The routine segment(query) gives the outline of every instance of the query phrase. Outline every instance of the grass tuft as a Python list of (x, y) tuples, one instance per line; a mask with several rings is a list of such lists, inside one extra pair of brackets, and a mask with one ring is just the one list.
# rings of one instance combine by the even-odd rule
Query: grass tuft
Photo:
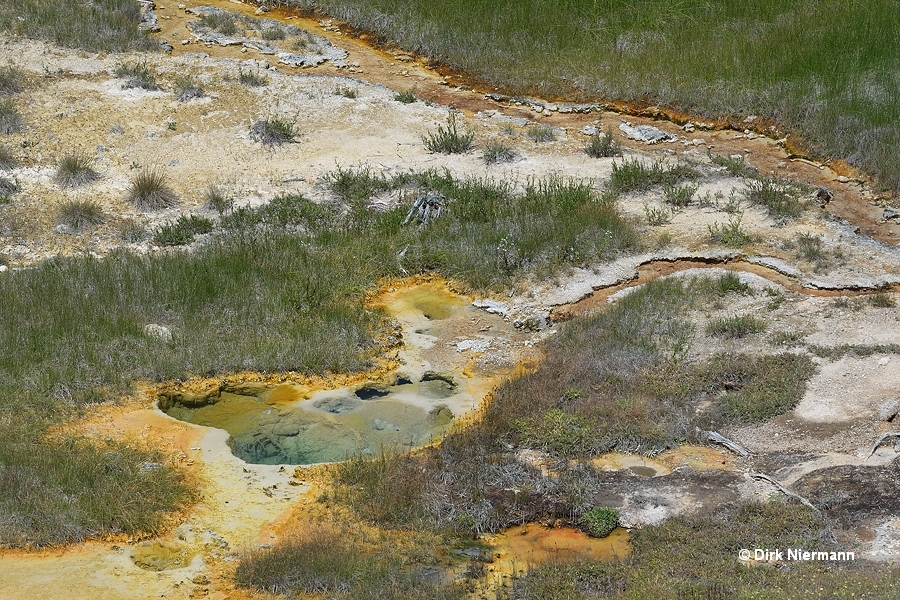
[(0, 176), (0, 197), (4, 198), (4, 200), (8, 202), (10, 195), (14, 193), (19, 191), (19, 187), (17, 183), (13, 180), (3, 176)]
[(726, 246), (736, 248), (745, 245), (754, 241), (754, 237), (741, 228), (741, 215), (731, 217), (727, 223), (723, 225), (718, 223), (708, 226), (710, 242), (720, 243)]
[(234, 199), (227, 195), (225, 191), (221, 187), (210, 184), (204, 195), (204, 204), (206, 207), (216, 211), (219, 215), (223, 215), (234, 207)]
[(416, 102), (416, 98), (412, 91), (408, 91), (395, 94), (394, 99), (396, 101), (405, 104), (410, 104)]
[(749, 163), (744, 156), (740, 155), (729, 156), (719, 155), (712, 155), (711, 159), (714, 164), (725, 168), (727, 173), (732, 177), (745, 178), (755, 178), (759, 176), (758, 170)]
[(663, 187), (664, 198), (665, 202), (673, 206), (681, 208), (689, 205), (696, 192), (700, 186), (696, 184), (690, 184), (680, 185), (673, 183), (665, 183)]
[(8, 99), (0, 99), (0, 134), (8, 135), (21, 131), (24, 126), (24, 121), (12, 100)]
[(273, 117), (268, 119), (256, 121), (250, 128), (250, 138), (261, 143), (265, 146), (269, 147), (280, 146), (285, 143), (293, 142), (296, 137), (299, 133), (296, 127), (296, 122), (279, 117)]
[(590, 142), (585, 146), (584, 150), (587, 155), (593, 158), (615, 157), (621, 156), (622, 152), (621, 146), (613, 137), (612, 131), (608, 129), (602, 136), (599, 131), (592, 135)]
[(78, 152), (65, 155), (60, 161), (55, 174), (55, 182), (62, 187), (76, 187), (88, 184), (97, 180), (100, 178), (100, 174), (93, 168), (95, 163), (93, 158)]
[(554, 129), (552, 126), (541, 124), (530, 125), (526, 130), (526, 136), (536, 143), (544, 143), (554, 141), (556, 140), (556, 134)]
[(139, 210), (144, 211), (154, 211), (175, 206), (178, 201), (177, 195), (169, 188), (167, 178), (162, 170), (155, 168), (151, 168), (142, 171), (132, 180), (127, 193), (126, 200)]
[(241, 85), (248, 87), (262, 87), (268, 85), (269, 79), (267, 75), (260, 73), (258, 68), (256, 72), (250, 70), (244, 71), (243, 69), (239, 69), (238, 80)]
[(22, 82), (24, 75), (22, 70), (10, 64), (4, 67), (0, 68), (0, 96), (4, 95), (8, 95), (20, 92), (22, 89)]
[(427, 151), (447, 154), (464, 153), (470, 151), (474, 146), (474, 132), (470, 131), (463, 133), (459, 133), (457, 125), (457, 116), (454, 111), (450, 111), (448, 115), (447, 124), (446, 128), (438, 124), (436, 132), (427, 134), (422, 139)]
[(0, 146), (0, 169), (6, 170), (15, 167), (18, 163), (13, 152), (4, 146)]
[(348, 86), (342, 85), (337, 85), (334, 90), (334, 94), (350, 99), (356, 99), (358, 96), (358, 91), (354, 88)]
[(484, 162), (489, 165), (513, 161), (518, 157), (513, 148), (500, 141), (491, 141), (486, 144), (484, 151), (483, 158)]
[(192, 99), (205, 97), (206, 94), (201, 84), (189, 75), (184, 75), (176, 78), (174, 82), (175, 86), (175, 92), (179, 102), (186, 102)]
[(122, 86), (123, 89), (131, 89), (138, 88), (150, 91), (154, 91), (160, 89), (156, 81), (156, 76), (146, 61), (142, 61), (130, 62), (126, 61), (117, 65), (114, 71), (116, 77), (124, 79)]
[(71, 201), (64, 203), (60, 209), (59, 214), (58, 222), (67, 225), (76, 231), (81, 231), (89, 227), (100, 225), (105, 222), (105, 215), (100, 205), (93, 201), (89, 200), (82, 201)]
[(237, 33), (238, 29), (234, 16), (225, 12), (213, 12), (201, 16), (200, 20), (204, 26), (217, 31), (224, 35), (233, 35)]

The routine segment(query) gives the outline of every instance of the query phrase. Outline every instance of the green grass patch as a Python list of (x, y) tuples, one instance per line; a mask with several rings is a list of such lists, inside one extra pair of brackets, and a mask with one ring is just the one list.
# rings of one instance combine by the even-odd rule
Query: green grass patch
[(204, 14), (200, 17), (201, 23), (205, 26), (227, 36), (236, 34), (238, 30), (236, 21), (233, 15), (223, 11)]
[(84, 200), (80, 201), (68, 201), (61, 206), (59, 213), (58, 222), (67, 225), (76, 231), (80, 231), (84, 229), (102, 224), (106, 219), (103, 211), (99, 204), (90, 200)]
[(359, 532), (349, 528), (323, 523), (304, 528), (293, 537), (281, 542), (272, 549), (252, 551), (243, 555), (234, 574), (238, 586), (261, 592), (284, 594), (293, 597), (312, 595), (334, 598), (360, 599), (417, 600), (424, 598), (432, 600), (461, 600), (467, 596), (464, 586), (432, 584), (418, 576), (408, 565), (415, 559), (431, 558), (420, 554), (416, 558), (407, 556), (402, 547), (387, 537), (379, 540), (360, 539)]
[(94, 0), (90, 2), (49, 2), (45, 0), (17, 0), (13, 2), (0, 3), (0, 29), (25, 37), (46, 40), (65, 47), (80, 48), (93, 52), (152, 51), (159, 49), (158, 42), (137, 28), (140, 21), (140, 5), (130, 0)]
[(62, 187), (78, 187), (95, 181), (99, 179), (100, 175), (94, 168), (95, 161), (91, 156), (77, 152), (66, 154), (59, 162), (55, 175), (55, 182)]
[(775, 178), (770, 177), (762, 179), (748, 181), (745, 197), (750, 203), (761, 206), (767, 210), (769, 216), (778, 219), (795, 218), (800, 216), (805, 208), (804, 203), (797, 198), (797, 190), (792, 186)]
[(766, 328), (765, 322), (750, 315), (738, 315), (740, 316), (725, 317), (715, 320), (709, 323), (706, 330), (708, 335), (716, 337), (735, 339), (742, 338), (752, 334), (764, 332)]
[(457, 121), (457, 115), (453, 110), (448, 113), (447, 126), (438, 125), (436, 131), (425, 135), (422, 138), (426, 148), (429, 152), (448, 154), (466, 153), (474, 147), (474, 132), (468, 131), (463, 133), (459, 131)]
[(714, 243), (719, 243), (729, 247), (738, 248), (754, 241), (754, 237), (744, 230), (741, 223), (742, 220), (740, 215), (731, 217), (728, 222), (724, 224), (717, 223), (708, 226), (709, 236), (710, 241)]
[(609, 189), (618, 193), (639, 192), (648, 191), (656, 186), (673, 186), (683, 181), (701, 178), (700, 173), (686, 163), (677, 163), (670, 165), (658, 160), (648, 165), (638, 159), (626, 159), (619, 163), (613, 163)]
[(176, 78), (174, 82), (175, 92), (179, 102), (185, 102), (197, 98), (201, 98), (206, 95), (205, 91), (200, 83), (196, 79), (189, 75), (183, 75)]
[(416, 98), (412, 91), (408, 91), (395, 94), (394, 99), (396, 101), (405, 104), (410, 104), (415, 102)]
[(208, 208), (216, 211), (219, 215), (223, 215), (234, 207), (234, 199), (227, 194), (220, 186), (210, 184), (204, 194), (204, 205)]
[[(655, 103), (688, 109), (702, 118), (734, 116), (739, 124), (747, 114), (769, 117), (800, 133), (814, 151), (843, 158), (875, 175), (881, 185), (900, 191), (900, 80), (900, 58), (895, 50), (895, 23), (900, 22), (900, 6), (880, 0), (863, 9), (840, 0), (795, 0), (774, 4), (765, 0), (666, 3), (655, 0), (600, 2), (581, 0), (552, 4), (537, 0), (502, 0), (480, 3), (452, 0), (437, 7), (429, 0), (318, 0), (314, 7), (406, 48), (466, 72), (488, 84), (516, 94), (536, 94), (543, 97), (567, 96), (580, 100), (604, 98)], [(290, 3), (310, 7), (310, 0), (294, 0)]]
[(881, 600), (900, 595), (900, 572), (896, 567), (869, 563), (858, 560), (854, 563), (823, 567), (821, 563), (797, 562), (789, 569), (762, 564), (748, 567), (736, 558), (741, 548), (801, 548), (835, 552), (849, 550), (828, 541), (823, 535), (825, 524), (807, 507), (774, 502), (724, 507), (714, 517), (673, 517), (658, 525), (645, 527), (632, 532), (633, 557), (627, 560), (610, 562), (552, 563), (531, 569), (526, 576), (514, 583), (511, 597), (559, 600), (620, 597), (629, 600), (656, 598), (661, 600), (754, 598), (778, 600), (818, 600), (826, 589), (833, 598)]
[(744, 156), (740, 155), (729, 156), (719, 155), (711, 155), (711, 159), (714, 164), (725, 168), (726, 172), (732, 177), (745, 178), (755, 178), (759, 176), (758, 170), (749, 163)]
[(194, 240), (196, 235), (210, 233), (213, 229), (213, 224), (211, 220), (195, 215), (182, 215), (174, 222), (163, 225), (157, 229), (152, 239), (153, 243), (159, 246), (177, 246), (191, 244)]

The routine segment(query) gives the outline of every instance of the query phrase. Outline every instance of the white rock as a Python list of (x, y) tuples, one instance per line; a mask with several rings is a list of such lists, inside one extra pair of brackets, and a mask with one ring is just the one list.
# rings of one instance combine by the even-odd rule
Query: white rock
[(848, 183), (850, 179), (845, 176), (838, 176), (837, 181), (841, 183)]
[(149, 324), (144, 327), (144, 333), (150, 337), (154, 337), (166, 343), (170, 343), (172, 340), (172, 334), (170, 329), (165, 326), (157, 324)]
[(878, 365), (881, 366), (886, 366), (890, 361), (890, 357), (882, 357), (882, 358), (878, 360)]
[(8, 271), (8, 267), (5, 265), (0, 265), (0, 273)]

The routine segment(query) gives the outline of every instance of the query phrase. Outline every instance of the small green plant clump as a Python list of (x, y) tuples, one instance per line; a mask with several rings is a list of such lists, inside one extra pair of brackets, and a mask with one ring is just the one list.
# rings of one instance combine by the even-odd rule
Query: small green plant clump
[(168, 180), (163, 171), (157, 168), (143, 170), (132, 180), (128, 190), (126, 200), (139, 210), (146, 211), (154, 211), (175, 206), (178, 202), (178, 196), (169, 188)]
[(644, 207), (645, 216), (649, 225), (652, 226), (660, 226), (670, 222), (673, 216), (672, 212), (666, 206), (656, 207), (645, 204)]
[(892, 308), (896, 307), (896, 302), (890, 294), (882, 292), (879, 292), (868, 297), (868, 303), (875, 308)]
[(358, 91), (354, 88), (349, 87), (344, 85), (337, 85), (335, 88), (334, 94), (350, 99), (356, 99), (358, 96)]
[(189, 75), (184, 75), (176, 78), (174, 82), (175, 86), (175, 92), (179, 102), (186, 102), (192, 99), (204, 97), (206, 95), (202, 85)]
[(129, 220), (125, 222), (120, 231), (120, 239), (126, 243), (140, 243), (148, 239), (149, 233), (146, 228), (139, 223), (132, 220)]
[(237, 33), (237, 26), (235, 18), (231, 15), (224, 12), (220, 11), (202, 15), (200, 19), (203, 25), (211, 29), (215, 30), (224, 35), (233, 35)]
[(248, 87), (262, 87), (268, 85), (269, 79), (267, 75), (260, 73), (258, 69), (256, 71), (239, 69), (238, 80), (241, 85)]
[(131, 89), (138, 88), (150, 91), (154, 91), (159, 89), (155, 75), (146, 61), (132, 62), (127, 61), (117, 65), (114, 72), (117, 77), (124, 79), (122, 86), (123, 89)]
[(66, 155), (61, 159), (56, 171), (55, 180), (58, 185), (69, 188), (85, 185), (93, 182), (99, 179), (100, 175), (94, 168), (95, 162), (93, 158), (85, 154), (79, 152), (75, 152)]
[(673, 206), (681, 208), (689, 205), (694, 195), (699, 188), (698, 184), (691, 184), (679, 185), (675, 183), (668, 183), (663, 185), (663, 189), (665, 202)]
[(396, 101), (405, 104), (410, 104), (415, 102), (416, 98), (412, 91), (408, 91), (395, 94), (394, 99)]
[(285, 143), (293, 142), (299, 132), (296, 127), (296, 122), (279, 117), (273, 117), (268, 119), (256, 121), (250, 128), (250, 138), (261, 143), (265, 146), (269, 147), (280, 146)]
[(263, 28), (261, 32), (261, 36), (263, 40), (270, 41), (278, 41), (286, 39), (286, 33), (284, 29), (279, 26), (269, 26)]
[(707, 327), (707, 333), (712, 336), (717, 337), (734, 339), (743, 338), (749, 335), (765, 331), (766, 327), (765, 322), (750, 315), (738, 315), (740, 316), (725, 317), (712, 321)]
[(0, 99), (0, 134), (9, 135), (21, 131), (24, 126), (24, 121), (12, 100), (8, 99)]
[(753, 237), (741, 228), (741, 216), (734, 216), (724, 225), (717, 223), (708, 226), (710, 241), (716, 243), (720, 243), (729, 247), (740, 247), (753, 241)]
[(20, 92), (23, 89), (21, 83), (24, 76), (23, 72), (18, 68), (12, 65), (8, 65), (0, 69), (0, 95), (8, 95)]
[(619, 514), (615, 509), (604, 507), (598, 507), (586, 512), (579, 518), (578, 523), (581, 528), (591, 537), (600, 538), (606, 537), (619, 526)]
[(223, 189), (216, 185), (209, 185), (204, 195), (204, 204), (206, 207), (216, 211), (221, 216), (232, 209), (234, 205), (234, 199), (227, 195)]
[(100, 225), (105, 222), (105, 215), (100, 205), (93, 201), (89, 200), (82, 201), (71, 201), (64, 203), (60, 209), (58, 223), (67, 225), (76, 231), (81, 231), (89, 227)]
[(455, 111), (450, 111), (447, 120), (447, 127), (438, 125), (436, 132), (427, 134), (422, 138), (427, 151), (447, 154), (464, 153), (470, 151), (474, 146), (474, 132), (469, 131), (464, 133), (458, 132), (457, 117)]
[(764, 207), (770, 216), (776, 219), (798, 218), (804, 210), (804, 205), (796, 196), (796, 191), (789, 185), (772, 177), (749, 181), (745, 193), (745, 197), (750, 203)]
[(0, 146), (0, 169), (4, 170), (13, 168), (17, 164), (17, 160), (11, 150), (4, 146)]
[(746, 178), (754, 178), (759, 176), (758, 170), (749, 163), (744, 156), (740, 155), (727, 156), (721, 155), (711, 155), (711, 160), (713, 164), (724, 167), (727, 173), (733, 177)]
[(155, 245), (162, 246), (173, 246), (186, 245), (191, 243), (195, 240), (195, 235), (210, 233), (213, 228), (213, 224), (211, 220), (195, 215), (182, 215), (175, 222), (166, 224), (160, 227), (156, 232), (152, 240)]
[(0, 197), (4, 197), (5, 201), (4, 203), (9, 201), (9, 196), (14, 193), (19, 191), (19, 187), (17, 183), (13, 180), (3, 176), (0, 176)]
[(492, 141), (487, 143), (484, 150), (483, 159), (485, 163), (489, 165), (506, 162), (511, 162), (515, 160), (517, 155), (511, 147), (499, 141)]
[(622, 154), (621, 146), (613, 137), (612, 130), (608, 129), (605, 133), (601, 135), (599, 130), (592, 135), (589, 143), (585, 146), (584, 150), (587, 155), (593, 158), (616, 157)]
[(556, 140), (556, 132), (552, 126), (543, 124), (530, 125), (526, 130), (527, 137), (536, 143), (544, 143), (554, 141)]

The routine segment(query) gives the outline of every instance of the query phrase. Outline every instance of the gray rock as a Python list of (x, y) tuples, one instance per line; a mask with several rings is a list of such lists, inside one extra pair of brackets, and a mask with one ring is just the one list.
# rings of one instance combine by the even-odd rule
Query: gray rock
[(628, 138), (639, 141), (643, 141), (649, 144), (654, 144), (662, 142), (676, 141), (678, 137), (652, 126), (644, 125), (633, 126), (630, 122), (624, 120), (620, 123), (619, 128)]
[(76, 231), (70, 226), (66, 224), (58, 224), (54, 229), (54, 233), (58, 234), (67, 235), (75, 235)]
[(900, 209), (895, 208), (891, 207), (884, 208), (883, 217), (885, 219), (895, 219), (900, 217)]
[(900, 400), (896, 399), (892, 399), (884, 402), (878, 407), (878, 415), (880, 420), (885, 421), (890, 421), (894, 419), (900, 411)]

